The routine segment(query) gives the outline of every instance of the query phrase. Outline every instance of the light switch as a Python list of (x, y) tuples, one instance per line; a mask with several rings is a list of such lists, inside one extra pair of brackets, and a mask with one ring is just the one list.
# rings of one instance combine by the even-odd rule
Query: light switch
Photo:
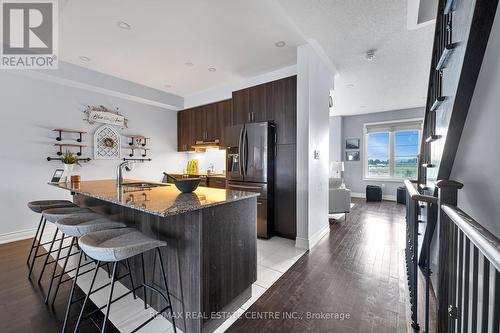
[(314, 150), (314, 159), (319, 160), (320, 158), (320, 154), (319, 150)]

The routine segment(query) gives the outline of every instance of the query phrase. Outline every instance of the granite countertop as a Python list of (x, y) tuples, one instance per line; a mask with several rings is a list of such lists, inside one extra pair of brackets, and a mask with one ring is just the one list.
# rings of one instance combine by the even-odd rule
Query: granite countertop
[(226, 178), (226, 175), (222, 173), (209, 173), (211, 174), (205, 173), (190, 174), (186, 173), (168, 173), (169, 175), (178, 176), (185, 176), (200, 177), (219, 178)]
[[(160, 184), (164, 186), (149, 188), (140, 188), (124, 186), (117, 188), (115, 180), (93, 180), (91, 181), (81, 181), (78, 185), (62, 183), (49, 183), (50, 185), (76, 193), (145, 212), (164, 217), (202, 209), (231, 202), (242, 200), (258, 196), (258, 193), (246, 192), (222, 189), (203, 187), (199, 187), (192, 193), (182, 193), (172, 184), (159, 183), (147, 181), (147, 183)], [(126, 180), (126, 183), (141, 182), (141, 180)]]

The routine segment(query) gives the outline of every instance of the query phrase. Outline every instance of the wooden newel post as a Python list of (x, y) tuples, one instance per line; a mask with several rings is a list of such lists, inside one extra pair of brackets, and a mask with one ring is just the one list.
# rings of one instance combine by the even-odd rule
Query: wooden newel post
[(450, 223), (448, 216), (441, 211), (441, 205), (457, 206), (458, 190), (462, 188), (464, 184), (451, 180), (441, 180), (436, 182), (436, 186), (438, 189), (438, 212), (439, 234), (439, 243), (438, 247), (439, 251), (438, 290), (438, 320), (439, 332), (449, 332), (449, 326), (455, 327), (455, 320), (461, 315), (457, 312), (455, 291), (456, 289), (456, 277), (455, 273), (457, 264), (458, 229), (454, 224)]
[(440, 180), (436, 182), (436, 187), (438, 187), (438, 191), (439, 205), (444, 204), (456, 206), (457, 204), (458, 190), (463, 188), (463, 184), (459, 182), (451, 180)]

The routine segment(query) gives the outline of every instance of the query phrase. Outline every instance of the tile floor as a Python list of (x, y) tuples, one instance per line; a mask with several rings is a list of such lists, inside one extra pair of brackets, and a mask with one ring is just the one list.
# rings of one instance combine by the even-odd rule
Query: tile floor
[[(295, 241), (279, 237), (274, 237), (269, 240), (257, 239), (257, 280), (252, 286), (252, 297), (246, 302), (229, 318), (223, 324), (217, 328), (216, 333), (224, 332), (228, 328), (269, 288), (304, 254), (305, 250), (295, 248)], [(122, 332), (129, 332), (151, 316), (151, 309), (144, 310), (143, 301), (139, 299), (134, 300), (131, 294), (112, 305), (110, 316), (111, 322)], [(169, 321), (160, 317), (143, 328), (140, 332), (147, 332), (164, 333), (173, 332), (173, 328)], [(98, 306), (106, 304), (109, 291), (107, 287), (91, 296), (91, 300)], [(78, 278), (78, 285), (83, 290), (88, 290), (91, 282), (92, 274), (86, 274)], [(96, 279), (95, 288), (100, 287), (109, 281), (107, 273), (100, 269)], [(118, 282), (115, 286), (114, 295), (119, 296), (129, 290)], [(43, 239), (47, 241), (52, 237), (54, 230), (51, 226), (47, 226)], [(76, 266), (78, 256), (72, 256), (68, 264), (68, 270)], [(71, 272), (69, 276), (75, 276)]]

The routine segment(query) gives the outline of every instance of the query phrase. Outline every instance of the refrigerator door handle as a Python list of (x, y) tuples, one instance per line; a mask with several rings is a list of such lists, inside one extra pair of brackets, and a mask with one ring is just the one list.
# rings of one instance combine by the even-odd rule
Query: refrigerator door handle
[(243, 165), (242, 167), (243, 159), (243, 154), (242, 145), (244, 126), (240, 131), (238, 146), (238, 155), (239, 159), (238, 168), (239, 173), (243, 178)]
[(245, 126), (243, 134), (243, 153), (244, 151), (243, 158), (243, 176), (246, 177), (248, 160), (248, 141), (247, 130)]

